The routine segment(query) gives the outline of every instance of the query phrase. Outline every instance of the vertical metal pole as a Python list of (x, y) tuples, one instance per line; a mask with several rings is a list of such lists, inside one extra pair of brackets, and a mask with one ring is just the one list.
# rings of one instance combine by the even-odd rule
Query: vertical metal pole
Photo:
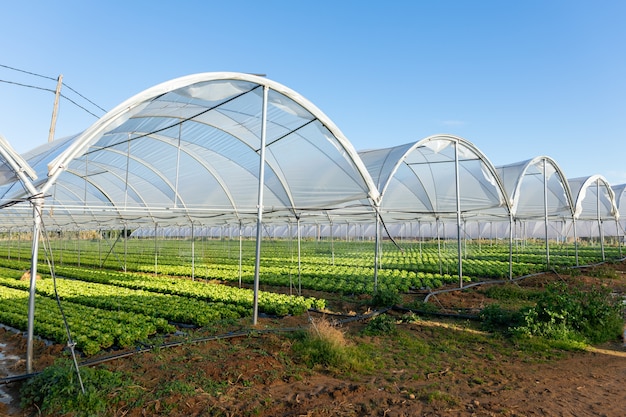
[(238, 263), (239, 271), (239, 288), (241, 288), (242, 284), (242, 239), (243, 234), (242, 227), (242, 220), (240, 220), (239, 223), (239, 265)]
[(463, 247), (463, 258), (466, 259), (467, 257), (467, 245), (468, 235), (467, 220), (463, 218), (462, 229), (462, 233), (463, 239), (462, 237)]
[(35, 301), (37, 268), (38, 258), (39, 240), (41, 231), (43, 200), (40, 196), (31, 200), (33, 207), (33, 236), (31, 254), (31, 262), (28, 312), (27, 325), (27, 346), (26, 373), (32, 373), (34, 329)]
[(177, 206), (179, 191), (178, 192), (179, 186), (179, 176), (180, 176), (179, 172), (180, 162), (181, 146), (182, 126), (184, 124), (180, 122), (178, 132), (178, 143), (177, 147), (176, 166), (175, 181), (174, 198), (174, 208), (178, 207)]
[(81, 265), (81, 237), (80, 230), (78, 230), (77, 235), (77, 264), (79, 268)]
[(599, 179), (596, 179), (596, 191), (597, 197), (596, 202), (597, 216), (597, 220), (599, 232), (599, 236), (601, 248), (601, 252), (602, 260), (605, 261), (604, 239), (604, 235), (602, 222), (600, 210), (600, 188)]
[(512, 213), (509, 213), (509, 219), (510, 223), (509, 230), (509, 279), (513, 278), (512, 264), (513, 260), (513, 232), (514, 224), (513, 217)]
[(438, 250), (439, 273), (441, 275), (443, 274), (442, 265), (441, 247), (441, 243), (439, 227), (439, 217), (436, 217), (436, 221), (435, 226), (436, 224), (436, 230)]
[(154, 234), (154, 262), (155, 272), (154, 270), (155, 275), (158, 275), (158, 244), (157, 237), (158, 227), (158, 223), (155, 223)]
[(417, 222), (418, 230), (417, 237), (418, 239), (419, 255), (420, 260), (422, 260), (422, 242), (421, 225), (419, 219)]
[(377, 208), (375, 212), (376, 217), (375, 232), (375, 250), (374, 257), (375, 255), (374, 264), (374, 293), (376, 293), (378, 288), (378, 272), (380, 260), (379, 261), (380, 249), (380, 218)]
[(462, 254), (462, 244), (461, 240), (462, 234), (461, 211), (460, 192), (460, 180), (459, 167), (458, 146), (458, 142), (454, 142), (455, 152), (455, 177), (456, 199), (457, 233), (457, 248), (458, 266), (459, 288), (463, 288)]
[(546, 266), (548, 270), (550, 266), (549, 238), (548, 219), (548, 196), (547, 177), (546, 164), (546, 160), (544, 157), (543, 162), (544, 198), (544, 216), (545, 234), (546, 256)]
[(579, 245), (577, 231), (577, 224), (576, 219), (573, 215), (572, 219), (573, 225), (574, 238), (575, 246), (575, 258), (576, 266), (579, 266), (579, 252), (578, 254)]
[(618, 249), (620, 259), (622, 256), (622, 249), (620, 232), (620, 228), (618, 219), (616, 216), (615, 220), (616, 226), (616, 234), (618, 245)]
[(194, 224), (195, 223), (191, 222), (191, 247), (192, 267), (192, 281), (195, 281), (195, 235)]
[(65, 241), (64, 236), (62, 230), (58, 230), (57, 235), (58, 240), (59, 247), (58, 245), (59, 251), (59, 264), (62, 265), (63, 263), (63, 254), (65, 246)]
[(127, 273), (127, 264), (128, 244), (128, 226), (125, 222), (124, 225), (124, 232), (123, 230), (124, 236), (124, 264), (123, 271)]
[(289, 280), (289, 295), (293, 295), (293, 278), (292, 274), (293, 258), (293, 236), (292, 223), (291, 219), (288, 219), (288, 245), (290, 256)]
[(255, 260), (254, 291), (253, 304), (253, 325), (256, 325), (258, 320), (258, 301), (260, 262), (260, 255), (262, 231), (263, 197), (265, 169), (266, 133), (267, 115), (268, 93), (269, 89), (268, 86), (264, 86), (263, 95), (262, 111), (261, 130), (261, 143), (259, 151), (260, 154), (258, 188), (257, 221)]
[(332, 264), (334, 267), (335, 263), (334, 242), (334, 240), (333, 223), (331, 219), (330, 224), (330, 236)]
[(297, 260), (298, 268), (298, 295), (301, 295), (301, 236), (300, 217), (297, 217), (297, 241), (298, 262)]
[(103, 265), (102, 254), (102, 250), (101, 245), (103, 238), (101, 229), (99, 229), (98, 232), (98, 252), (99, 262), (99, 266), (101, 269)]

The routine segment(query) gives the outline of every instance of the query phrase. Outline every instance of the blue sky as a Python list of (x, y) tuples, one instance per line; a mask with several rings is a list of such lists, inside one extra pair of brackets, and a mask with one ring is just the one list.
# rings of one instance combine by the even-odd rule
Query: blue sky
[[(474, 143), (497, 166), (546, 155), (555, 159), (569, 179), (601, 173), (613, 185), (626, 183), (625, 141), (626, 135), (626, 2), (620, 0), (428, 1), (195, 1), (28, 1), (3, 3), (3, 20), (0, 30), (0, 131), (20, 153), (47, 141), (54, 97), (53, 92), (16, 85), (20, 83), (55, 90), (55, 78), (62, 73), (65, 84), (107, 110), (137, 93), (163, 81), (198, 72), (225, 71), (260, 73), (300, 93), (330, 117), (358, 150), (414, 142), (434, 134), (447, 133), (460, 136)], [(55, 136), (59, 138), (85, 130), (97, 118), (62, 98)], [(62, 93), (97, 115), (104, 113), (64, 86)], [(43, 78), (12, 70), (6, 66), (51, 77)]]

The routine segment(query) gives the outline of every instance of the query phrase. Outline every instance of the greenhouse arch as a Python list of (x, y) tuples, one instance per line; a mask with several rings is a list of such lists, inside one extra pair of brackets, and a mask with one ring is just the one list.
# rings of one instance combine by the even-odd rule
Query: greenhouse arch
[[(152, 223), (162, 225), (208, 225), (232, 222), (257, 224), (257, 240), (255, 277), (254, 324), (257, 319), (258, 270), (263, 216), (277, 222), (298, 219), (305, 213), (310, 216), (326, 216), (329, 211), (340, 210), (359, 214), (373, 212), (371, 203), (378, 200), (378, 192), (356, 151), (333, 122), (308, 100), (286, 87), (262, 77), (238, 73), (202, 73), (179, 78), (152, 87), (123, 102), (77, 136), (46, 144), (30, 152), (27, 157), (39, 179), (33, 188), (25, 191), (9, 184), (3, 187), (4, 195), (12, 201), (21, 201), (36, 193), (43, 197), (34, 199), (33, 260), (30, 297), (34, 302), (37, 250), (42, 221), (55, 226), (99, 229), (104, 225), (126, 229)], [(4, 219), (20, 219), (24, 226), (33, 219), (21, 206), (2, 212)]]
[[(511, 212), (513, 220), (514, 231), (513, 235), (517, 238), (520, 234), (525, 239), (529, 229), (534, 237), (536, 233), (541, 237), (541, 232), (534, 232), (542, 225), (546, 248), (546, 264), (550, 265), (549, 239), (555, 232), (558, 236), (561, 232), (554, 230), (554, 222), (565, 222), (573, 219), (573, 202), (570, 189), (566, 178), (558, 164), (552, 158), (545, 156), (539, 156), (528, 160), (502, 166), (496, 168), (503, 183), (511, 202)], [(518, 232), (518, 226), (523, 229)]]
[(465, 233), (464, 226), (468, 220), (483, 221), (490, 219), (510, 220), (510, 213), (508, 199), (495, 169), (487, 157), (470, 142), (462, 138), (450, 135), (434, 135), (414, 143), (410, 143), (390, 148), (365, 151), (359, 153), (380, 191), (380, 200), (377, 207), (385, 222), (391, 223), (414, 222), (435, 223), (439, 237), (439, 222), (452, 219), (455, 223), (458, 252), (458, 266), (459, 284), (462, 288), (462, 267), (461, 244)]
[[(613, 220), (615, 224), (615, 236), (618, 237), (618, 228), (619, 214), (614, 191), (604, 177), (600, 175), (591, 175), (593, 176), (569, 179), (569, 185), (575, 198), (575, 206), (573, 220), (574, 231), (576, 240), (582, 236), (590, 238), (595, 235), (598, 237), (601, 247), (602, 259), (605, 259), (604, 247), (605, 231), (604, 222), (607, 220)], [(597, 235), (593, 232), (597, 229)]]
[[(257, 214), (260, 161), (262, 138), (266, 141), (264, 191), (265, 217), (277, 219), (293, 217), (303, 212), (321, 213), (363, 201), (375, 201), (378, 193), (369, 175), (353, 147), (334, 124), (319, 109), (292, 90), (262, 77), (237, 73), (205, 73), (180, 78), (153, 87), (122, 103), (85, 131), (71, 140), (58, 145), (60, 150), (47, 151), (56, 158), (46, 165), (38, 164), (39, 174), (47, 181), (39, 183), (39, 191), (50, 196), (45, 207), (54, 208), (55, 221), (62, 221), (63, 214), (71, 214), (81, 225), (106, 222), (146, 223), (145, 214), (161, 224), (222, 224), (229, 221), (255, 222)], [(311, 192), (311, 185), (316, 185), (316, 193)]]

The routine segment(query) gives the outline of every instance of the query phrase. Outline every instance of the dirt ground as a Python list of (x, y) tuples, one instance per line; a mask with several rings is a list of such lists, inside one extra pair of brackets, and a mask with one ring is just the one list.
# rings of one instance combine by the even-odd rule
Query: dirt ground
[[(402, 354), (395, 351), (395, 360), (374, 371), (340, 374), (323, 369), (303, 370), (284, 358), (291, 352), (291, 340), (278, 332), (217, 341), (210, 341), (138, 354), (106, 363), (107, 368), (134, 374), (133, 387), (153, 394), (150, 400), (139, 405), (116, 401), (109, 415), (132, 417), (156, 415), (183, 416), (479, 416), (626, 416), (626, 348), (620, 339), (582, 351), (569, 351), (530, 359), (513, 348), (504, 352), (481, 339), (469, 346), (461, 346), (454, 339), (461, 332), (481, 332), (476, 326), (467, 322), (430, 318), (411, 323), (401, 323), (402, 331), (413, 340), (447, 352), (437, 355), (438, 363), (429, 362), (427, 349), (423, 356), (401, 360)], [(0, 329), (0, 377), (24, 373), (25, 340), (21, 335)], [(617, 278), (597, 279), (589, 270), (576, 278), (547, 274), (521, 281), (520, 286), (540, 287), (556, 279), (574, 279), (587, 285), (610, 285), (618, 294), (626, 294), (626, 263), (610, 265), (618, 271)], [(470, 312), (481, 308), (490, 301), (478, 290), (440, 294), (436, 302), (450, 311)], [(19, 406), (18, 384), (0, 385), (0, 416), (35, 416), (38, 410), (22, 410)], [(344, 325), (343, 331), (354, 340), (365, 342), (389, 353), (384, 337), (359, 337), (363, 322), (356, 321)], [(35, 353), (35, 366), (41, 370), (62, 354), (63, 346), (38, 344)], [(190, 393), (169, 388), (185, 374), (189, 382), (191, 374), (202, 375), (204, 383)], [(282, 318), (284, 327), (306, 326), (309, 316)], [(277, 320), (262, 319), (259, 327), (276, 324)], [(206, 380), (216, 381), (216, 386), (206, 386)], [(390, 355), (381, 353), (381, 360), (387, 360)], [(357, 306), (340, 305), (346, 310)], [(446, 328), (443, 333), (433, 328)]]

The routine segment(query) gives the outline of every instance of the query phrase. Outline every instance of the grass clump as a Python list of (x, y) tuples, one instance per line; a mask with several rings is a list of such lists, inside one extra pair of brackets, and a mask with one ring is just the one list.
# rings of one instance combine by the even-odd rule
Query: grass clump
[(297, 339), (292, 348), (296, 356), (310, 368), (320, 366), (331, 369), (342, 370), (358, 370), (360, 367), (358, 356), (346, 338), (344, 333), (335, 323), (331, 322), (324, 318), (313, 319), (307, 330), (297, 335)]

